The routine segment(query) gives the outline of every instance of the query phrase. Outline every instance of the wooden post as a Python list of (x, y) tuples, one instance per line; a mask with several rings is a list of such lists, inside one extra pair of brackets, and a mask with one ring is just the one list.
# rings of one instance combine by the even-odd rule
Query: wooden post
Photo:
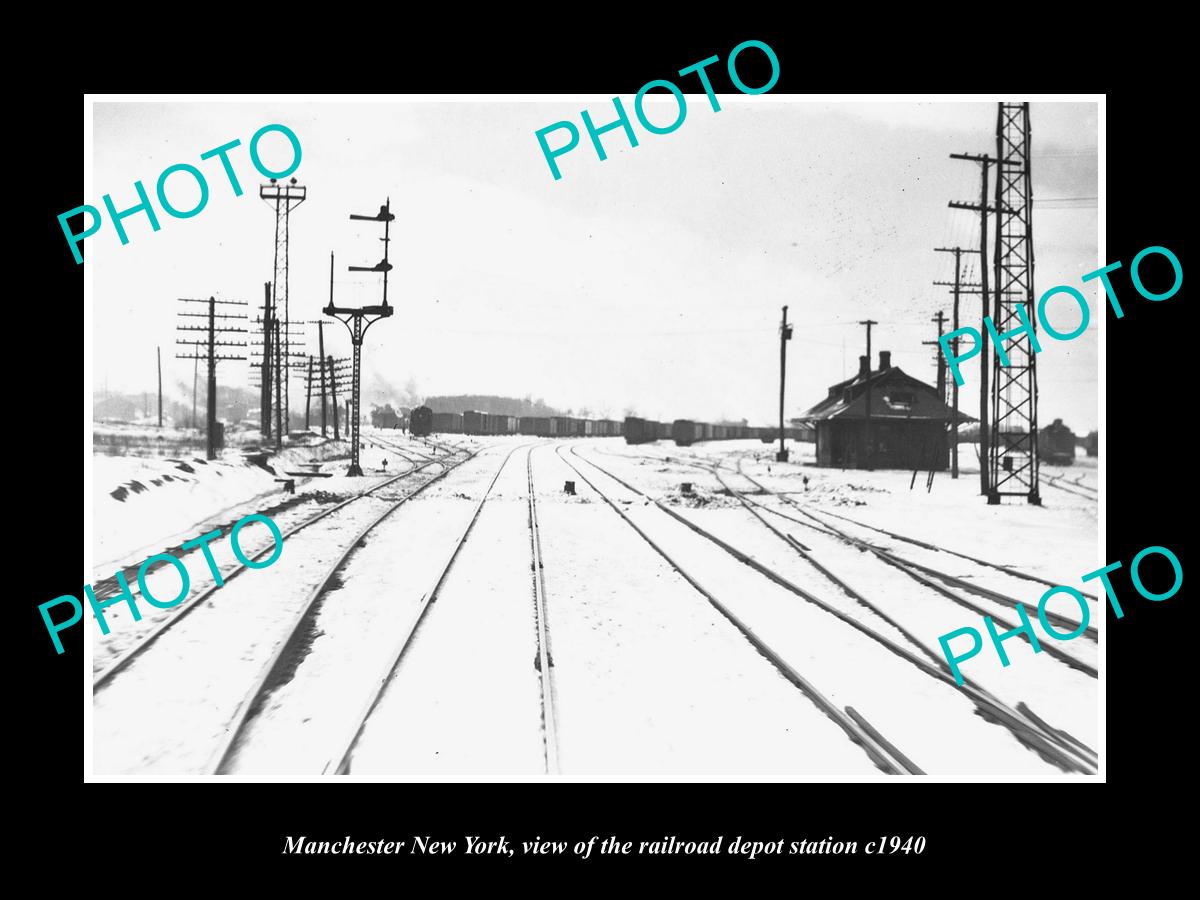
[(308, 372), (306, 390), (305, 425), (305, 431), (308, 431), (310, 423), (310, 416), (311, 398), (313, 379), (313, 359), (310, 354), (308, 361)]
[(161, 359), (161, 348), (160, 345), (157, 349), (158, 379), (158, 428), (162, 428), (163, 423), (162, 382)]

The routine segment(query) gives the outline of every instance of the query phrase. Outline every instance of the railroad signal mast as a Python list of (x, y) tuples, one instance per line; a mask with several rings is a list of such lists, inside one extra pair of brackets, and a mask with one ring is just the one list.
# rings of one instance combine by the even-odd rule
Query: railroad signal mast
[[(199, 340), (177, 338), (176, 343), (191, 348), (190, 352), (176, 355), (181, 359), (206, 360), (208, 367), (207, 404), (207, 437), (206, 458), (213, 461), (216, 457), (216, 450), (219, 443), (223, 445), (223, 439), (218, 441), (216, 414), (217, 385), (216, 378), (216, 366), (219, 361), (245, 360), (246, 357), (216, 349), (223, 347), (246, 347), (246, 342), (218, 340), (232, 334), (245, 334), (248, 329), (222, 324), (228, 320), (247, 320), (246, 314), (230, 313), (216, 314), (216, 306), (246, 307), (247, 303), (240, 301), (216, 301), (211, 295), (208, 300), (179, 298), (181, 303), (201, 303), (209, 305), (207, 313), (194, 313), (182, 312), (178, 314), (181, 318), (207, 317), (207, 326), (177, 325), (177, 330), (183, 332), (206, 332), (207, 337)], [(223, 320), (218, 326), (217, 319)]]
[(355, 308), (335, 306), (333, 296), (334, 257), (331, 252), (330, 283), (330, 300), (323, 312), (343, 322), (350, 333), (353, 350), (351, 397), (348, 401), (349, 428), (351, 433), (351, 463), (347, 471), (348, 476), (363, 476), (359, 460), (360, 440), (361, 362), (361, 349), (365, 334), (370, 325), (382, 318), (391, 317), (393, 310), (387, 302), (387, 288), (388, 272), (393, 268), (389, 261), (390, 223), (396, 218), (390, 211), (390, 197), (374, 216), (351, 214), (350, 220), (382, 222), (385, 235), (380, 239), (384, 244), (383, 260), (371, 267), (349, 266), (348, 270), (354, 272), (379, 272), (383, 274), (382, 305)]

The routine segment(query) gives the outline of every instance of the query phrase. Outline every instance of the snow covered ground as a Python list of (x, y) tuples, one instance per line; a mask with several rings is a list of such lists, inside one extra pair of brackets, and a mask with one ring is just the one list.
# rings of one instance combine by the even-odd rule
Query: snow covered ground
[[(838, 608), (899, 642), (909, 643), (898, 631), (859, 605), (745, 510), (701, 464), (722, 462), (724, 479), (765, 505), (799, 518), (799, 513), (736, 476), (739, 457), (747, 474), (817, 512), (827, 511), (1080, 588), (1079, 575), (1097, 567), (1096, 502), (1064, 493), (1047, 498), (1040, 508), (1019, 502), (988, 507), (967, 475), (955, 482), (939, 473), (929, 493), (920, 474), (916, 489), (910, 490), (911, 472), (835, 470), (812, 466), (811, 445), (796, 445), (801, 451), (786, 465), (774, 462), (774, 449), (758, 442), (714, 442), (683, 448), (663, 442), (639, 447), (578, 447), (578, 452), (621, 477)], [(816, 672), (835, 666), (818, 684), (829, 684), (917, 763), (939, 760), (927, 770), (1015, 772), (1001, 747), (965, 747), (970, 729), (945, 724), (962, 719), (918, 700), (924, 695), (888, 668), (899, 660), (827, 614), (759, 577), (759, 586), (738, 605), (759, 633), (790, 643), (804, 635), (810, 643), (795, 650)], [(808, 545), (811, 556), (873, 602), (939, 656), (938, 636), (967, 625), (984, 631), (981, 615), (959, 606), (863, 551), (795, 523), (772, 516), (775, 525)], [(963, 666), (964, 672), (1013, 706), (1022, 700), (1041, 716), (1093, 747), (1097, 744), (1097, 679), (1014, 640), (1005, 642), (1012, 664), (1003, 668), (990, 646)], [(940, 552), (929, 551), (829, 518), (832, 523), (895, 552), (997, 591), (1034, 608), (1045, 588)], [(652, 536), (678, 552), (685, 563), (734, 598), (739, 594), (738, 564), (649, 505), (634, 500)], [(1041, 642), (1095, 667), (1097, 643), (1083, 637), (1064, 643)], [(971, 597), (989, 616), (1016, 623), (1015, 611), (992, 601)], [(961, 705), (961, 695), (930, 682), (938, 704)], [(1077, 617), (1077, 606), (1069, 601), (1051, 608)], [(630, 493), (611, 481), (600, 487), (633, 499)], [(681, 493), (683, 482), (693, 482), (692, 496)], [(990, 726), (992, 745), (1003, 730)], [(957, 754), (955, 759), (940, 759), (946, 748)], [(1036, 767), (1041, 760), (1020, 749)], [(867, 710), (877, 709), (878, 722)]]
[[(1066, 491), (1043, 490), (1044, 506), (988, 506), (977, 496), (978, 476), (938, 474), (927, 493), (924, 473), (910, 491), (911, 472), (822, 470), (811, 465), (811, 445), (797, 444), (793, 463), (774, 463), (774, 447), (755, 442), (628, 446), (620, 439), (444, 438), (479, 453), (391, 513), (357, 545), (324, 592), (315, 591), (365, 526), (443, 467), (412, 471), (442, 453), (398, 433), (364, 428), (366, 478), (298, 479), (296, 496), (283, 496), (271, 473), (237, 455), (164, 480), (176, 463), (127, 457), (98, 457), (96, 470), (98, 579), (158, 551), (265, 508), (285, 531), (367, 489), (404, 470), (412, 473), (288, 537), (278, 563), (229, 581), (94, 696), (96, 773), (202, 773), (267, 662), (282, 648), (283, 658), (230, 755), (228, 770), (243, 775), (319, 775), (350, 734), (482, 496), (500, 472), (478, 519), (355, 744), (351, 774), (384, 777), (522, 776), (545, 770), (528, 522), (526, 460), (530, 452), (541, 527), (560, 767), (563, 774), (885, 779), (863, 751), (585, 483), (584, 476), (619, 505), (670, 556), (838, 707), (853, 708), (926, 772), (942, 776), (1000, 778), (1062, 774), (1003, 729), (982, 719), (969, 699), (854, 628), (745, 566), (591, 464), (603, 467), (892, 641), (913, 650), (910, 638), (850, 597), (747, 511), (708, 468), (770, 510), (763, 514), (936, 654), (938, 635), (968, 625), (982, 629), (981, 616), (931, 591), (870, 554), (800, 523), (801, 511), (753, 487), (739, 470), (815, 512), (841, 515), (1070, 585), (1096, 566), (1096, 502)], [(1023, 700), (1042, 718), (1096, 747), (1097, 679), (1014, 640), (1006, 642), (1013, 664), (1002, 669), (989, 645), (963, 671), (1011, 706)], [(825, 519), (856, 537), (1036, 606), (1039, 586), (833, 518)], [(148, 610), (143, 622), (131, 622), (124, 605), (108, 610), (113, 633), (101, 638), (90, 621), (97, 671), (178, 610)], [(344, 471), (345, 442), (298, 450), (270, 464), (280, 471), (323, 457), (322, 471)], [(1056, 646), (1084, 665), (1096, 665), (1096, 643), (1082, 637)], [(153, 594), (174, 597), (179, 579), (170, 565), (148, 575)], [(185, 556), (196, 594), (212, 581), (201, 555)], [(971, 596), (991, 616), (1015, 621), (1011, 606)], [(264, 528), (246, 530), (247, 553), (270, 544)], [(234, 565), (224, 536), (212, 546), (223, 572)], [(136, 480), (145, 487), (117, 502), (111, 491)], [(1094, 466), (1061, 469), (1083, 485)], [(298, 638), (282, 647), (297, 620)]]

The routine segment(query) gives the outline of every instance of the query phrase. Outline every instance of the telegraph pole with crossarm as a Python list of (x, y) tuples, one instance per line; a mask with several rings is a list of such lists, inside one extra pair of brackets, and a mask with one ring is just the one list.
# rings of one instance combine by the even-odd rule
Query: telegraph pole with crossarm
[[(183, 332), (207, 332), (207, 338), (201, 340), (177, 339), (176, 343), (191, 348), (187, 354), (177, 354), (177, 358), (203, 360), (207, 361), (208, 371), (207, 402), (207, 432), (206, 451), (207, 459), (215, 460), (217, 445), (223, 445), (223, 435), (219, 440), (216, 416), (217, 387), (216, 376), (216, 366), (219, 361), (244, 360), (244, 356), (230, 354), (226, 351), (218, 351), (217, 347), (246, 347), (246, 342), (216, 340), (231, 334), (246, 333), (246, 329), (222, 324), (217, 326), (217, 320), (246, 320), (246, 315), (233, 313), (217, 315), (216, 305), (226, 306), (245, 307), (247, 303), (239, 301), (217, 301), (211, 295), (209, 300), (180, 298), (181, 303), (203, 303), (208, 305), (207, 326), (179, 325), (176, 329)], [(183, 318), (198, 317), (206, 314), (178, 313)]]
[(785, 445), (785, 420), (784, 403), (786, 364), (786, 342), (792, 338), (792, 326), (788, 324), (787, 319), (788, 305), (783, 305), (782, 310), (782, 316), (780, 330), (780, 359), (781, 363), (780, 378), (779, 419), (779, 436), (780, 446), (776, 458), (779, 463), (788, 461), (788, 452)]

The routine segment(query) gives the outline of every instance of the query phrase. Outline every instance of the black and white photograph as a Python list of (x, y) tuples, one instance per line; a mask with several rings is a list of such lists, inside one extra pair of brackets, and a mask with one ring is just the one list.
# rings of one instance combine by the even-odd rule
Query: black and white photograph
[[(1103, 96), (818, 97), (701, 87), (694, 74), (618, 103), (605, 96), (89, 97), (84, 205), (63, 219), (64, 251), (86, 259), (88, 589), (44, 608), (47, 646), (80, 629), (88, 654), (86, 760), (91, 779), (458, 781), (1072, 781), (1102, 776), (1101, 631), (1108, 600), (1100, 578), (1104, 457), (1102, 348)], [(1141, 263), (1147, 290), (1166, 292), (1172, 267), (1162, 254)]]

